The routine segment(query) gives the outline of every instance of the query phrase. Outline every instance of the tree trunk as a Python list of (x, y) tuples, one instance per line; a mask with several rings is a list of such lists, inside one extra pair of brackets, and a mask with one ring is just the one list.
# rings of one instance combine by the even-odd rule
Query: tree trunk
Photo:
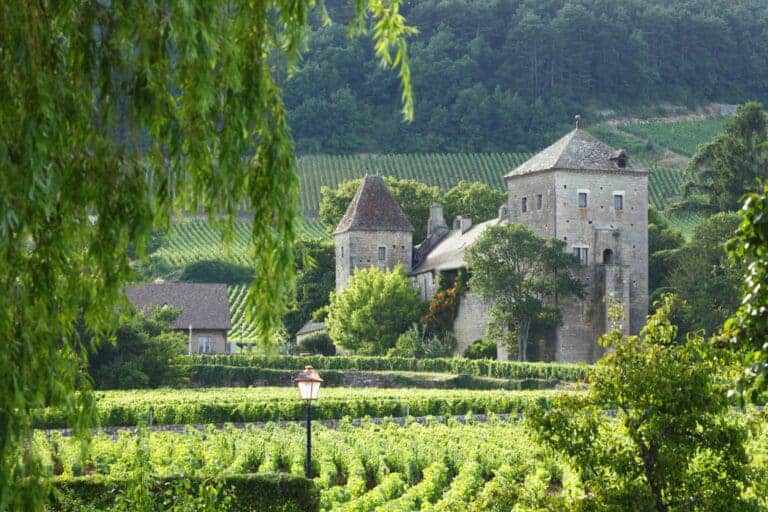
[(521, 361), (527, 361), (527, 347), (529, 332), (530, 324), (530, 320), (523, 320), (518, 323), (518, 359)]

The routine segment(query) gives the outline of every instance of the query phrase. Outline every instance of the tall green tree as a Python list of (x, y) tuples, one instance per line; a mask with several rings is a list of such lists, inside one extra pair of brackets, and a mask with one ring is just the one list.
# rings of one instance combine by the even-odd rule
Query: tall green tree
[(768, 308), (768, 263), (768, 182), (760, 193), (747, 194), (741, 213), (741, 220), (735, 237), (726, 245), (730, 256), (743, 267), (742, 282), (743, 299), (740, 306), (733, 316), (725, 322), (721, 339), (742, 354), (745, 370), (738, 389), (745, 393), (746, 398), (754, 397), (768, 389)]
[(392, 272), (383, 272), (375, 267), (357, 270), (351, 278), (348, 287), (337, 293), (332, 291), (328, 314), (325, 321), (330, 335), (335, 343), (360, 355), (385, 355), (389, 349), (395, 346), (398, 337), (419, 320), (425, 305), (420, 299), (418, 290), (414, 288), (402, 267), (398, 266)]
[(483, 299), (492, 303), (491, 320), (498, 328), (507, 329), (515, 334), (518, 358), (522, 361), (526, 360), (529, 335), (532, 325), (538, 324), (553, 325), (559, 323), (560, 315), (555, 303), (555, 297), (582, 296), (584, 288), (575, 273), (579, 263), (579, 259), (565, 252), (565, 242), (555, 239), (545, 239), (538, 237), (526, 227), (515, 224), (489, 226), (468, 249), (466, 259), (470, 274), (469, 288)]
[(507, 202), (507, 195), (505, 191), (494, 189), (484, 183), (478, 182), (467, 182), (462, 180), (446, 192), (441, 201), (444, 206), (444, 218), (450, 224), (457, 215), (471, 215), (474, 224), (485, 221), (497, 216), (499, 207)]
[(699, 147), (688, 166), (689, 180), (685, 186), (685, 197), (690, 201), (695, 194), (702, 194), (705, 208), (710, 212), (731, 211), (737, 210), (741, 205), (741, 197), (748, 192), (755, 192), (759, 190), (758, 179), (768, 178), (768, 121), (760, 103), (750, 102), (739, 106), (733, 118), (729, 120), (724, 132), (712, 141)]
[[(101, 2), (7, 0), (0, 4), (0, 264), (0, 335), (7, 342), (0, 354), (0, 510), (41, 510), (45, 498), (42, 465), (25, 451), (31, 435), (31, 418), (39, 407), (64, 407), (76, 432), (84, 433), (92, 404), (84, 377), (87, 347), (75, 326), (80, 318), (89, 332), (108, 333), (129, 271), (128, 250), (132, 241), (139, 255), (145, 254), (153, 228), (167, 226), (171, 211), (181, 208), (205, 211), (231, 228), (231, 220), (241, 207), (253, 212), (252, 250), (256, 279), (248, 298), (259, 326), (265, 333), (278, 325), (294, 283), (293, 259), (299, 209), (293, 150), (277, 76), (298, 61), (314, 0), (233, 1)], [(410, 73), (405, 37), (413, 32), (399, 12), (399, 0), (355, 0), (351, 25), (358, 33), (370, 18), (377, 57), (385, 64), (400, 69), (404, 117), (412, 117)]]
[[(766, 506), (744, 492), (755, 478), (750, 469), (746, 446), (749, 434), (742, 417), (731, 414), (723, 371), (727, 354), (715, 348), (699, 334), (688, 337), (685, 343), (678, 343), (677, 328), (669, 321), (674, 299), (666, 296), (639, 336), (624, 337), (618, 329), (603, 337), (600, 343), (610, 350), (590, 376), (590, 387), (584, 396), (558, 398), (553, 406), (530, 411), (527, 419), (542, 442), (562, 454), (575, 469), (586, 492), (576, 510), (611, 511), (703, 512), (760, 510)], [(606, 408), (615, 411), (615, 418), (607, 417)]]

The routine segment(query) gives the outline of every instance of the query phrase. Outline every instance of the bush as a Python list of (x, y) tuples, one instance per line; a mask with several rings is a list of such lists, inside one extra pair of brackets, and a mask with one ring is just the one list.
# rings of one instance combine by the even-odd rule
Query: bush
[[(284, 474), (248, 474), (246, 475), (228, 475), (218, 480), (221, 488), (229, 498), (229, 509), (244, 512), (310, 512), (319, 510), (319, 492), (312, 482), (302, 477)], [(94, 508), (99, 509), (110, 509), (114, 504), (116, 497), (122, 495), (127, 485), (127, 482), (93, 477), (79, 477), (66, 480), (58, 480), (54, 485), (56, 492), (52, 495), (51, 510), (55, 512), (77, 512)], [(173, 477), (153, 480), (149, 494), (161, 501), (168, 498), (168, 489), (188, 488), (192, 494), (203, 485), (215, 480), (196, 477)], [(185, 497), (174, 495), (174, 501)]]
[(240, 266), (218, 260), (206, 260), (193, 263), (185, 267), (179, 279), (181, 282), (200, 283), (225, 283), (229, 285), (246, 284), (250, 283), (254, 279), (253, 270), (247, 267)]
[(452, 355), (456, 342), (455, 338), (451, 333), (447, 333), (442, 337), (436, 335), (428, 336), (426, 332), (421, 330), (417, 324), (413, 324), (407, 331), (399, 336), (394, 347), (388, 351), (387, 356), (392, 357), (434, 358), (449, 357)]
[(301, 340), (298, 344), (299, 352), (306, 353), (317, 354), (325, 356), (336, 356), (336, 347), (328, 334), (324, 332), (320, 333), (313, 334)]
[(464, 356), (470, 359), (497, 359), (497, 344), (491, 341), (477, 340), (464, 351)]

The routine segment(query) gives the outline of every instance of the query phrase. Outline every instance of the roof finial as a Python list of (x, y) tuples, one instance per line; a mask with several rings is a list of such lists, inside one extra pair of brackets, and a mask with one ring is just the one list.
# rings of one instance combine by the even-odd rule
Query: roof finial
[(576, 128), (578, 129), (580, 128), (581, 122), (581, 117), (578, 113), (576, 116), (575, 114)]

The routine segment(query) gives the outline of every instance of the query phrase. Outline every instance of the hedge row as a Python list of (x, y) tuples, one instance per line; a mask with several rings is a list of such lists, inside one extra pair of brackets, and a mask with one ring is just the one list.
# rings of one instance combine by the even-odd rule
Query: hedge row
[[(229, 509), (244, 512), (310, 512), (319, 510), (320, 500), (320, 493), (313, 483), (305, 478), (287, 474), (249, 474), (245, 475), (228, 475), (218, 480), (231, 500)], [(83, 510), (110, 510), (117, 496), (124, 493), (126, 482), (96, 477), (77, 477), (77, 478), (56, 481), (50, 510), (57, 512), (79, 512)], [(168, 491), (181, 481), (179, 477), (154, 479), (150, 493), (160, 500), (167, 499)], [(195, 477), (184, 477), (188, 481), (190, 493), (195, 493), (203, 480)]]
[[(322, 376), (325, 387), (342, 386), (350, 386), (357, 387), (355, 380), (366, 383), (364, 387), (395, 388), (403, 387), (414, 388), (425, 388), (487, 390), (493, 389), (516, 390), (551, 389), (560, 381), (539, 379), (494, 379), (463, 374), (448, 379), (436, 380), (426, 377), (419, 377), (412, 374), (380, 374), (361, 372), (354, 376), (350, 375), (350, 371), (332, 370), (323, 370)], [(196, 364), (187, 368), (186, 372), (193, 386), (205, 387), (272, 386), (294, 386), (295, 371), (252, 367)]]
[(571, 381), (584, 380), (590, 370), (590, 366), (570, 364), (521, 362), (488, 360), (475, 360), (458, 358), (425, 359), (388, 357), (300, 356), (262, 356), (246, 354), (234, 354), (230, 355), (200, 355), (184, 356), (184, 361), (191, 365), (212, 365), (250, 367), (265, 369), (300, 370), (310, 364), (319, 370), (401, 371), (464, 374), (480, 377), (487, 377), (509, 379), (537, 379)]
[[(304, 403), (298, 399), (296, 390), (287, 388), (223, 388), (195, 390), (163, 390), (164, 394), (149, 391), (119, 392), (104, 393), (97, 401), (97, 413), (100, 426), (132, 426), (148, 422), (150, 408), (153, 424), (198, 424), (240, 422), (290, 421), (303, 419), (306, 413)], [(535, 403), (547, 403), (561, 391), (517, 391), (421, 390), (379, 390), (372, 388), (332, 388), (321, 390), (321, 398), (313, 407), (313, 417), (320, 419), (331, 419), (373, 417), (389, 417), (441, 415), (463, 415), (469, 413), (512, 413), (526, 409)], [(45, 409), (40, 412), (34, 423), (34, 428), (67, 428), (66, 417), (57, 409)]]

